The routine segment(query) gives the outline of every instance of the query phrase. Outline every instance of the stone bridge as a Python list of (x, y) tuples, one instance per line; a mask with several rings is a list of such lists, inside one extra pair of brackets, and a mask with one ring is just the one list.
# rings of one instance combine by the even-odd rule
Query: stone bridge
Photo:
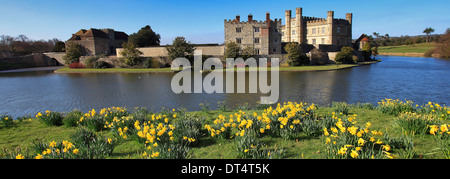
[(51, 52), (47, 53), (43, 53), (44, 57), (48, 57), (47, 58), (56, 60), (59, 64), (59, 65), (63, 65), (65, 64), (64, 61), (63, 57), (65, 54), (65, 52)]

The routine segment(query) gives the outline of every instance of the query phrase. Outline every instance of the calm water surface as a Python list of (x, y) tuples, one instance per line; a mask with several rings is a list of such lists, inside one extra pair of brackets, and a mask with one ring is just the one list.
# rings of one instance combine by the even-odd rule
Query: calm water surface
[[(33, 71), (0, 73), (0, 113), (6, 113), (14, 117), (18, 117), (28, 114), (33, 116), (38, 112), (48, 110), (65, 112), (77, 109), (85, 111), (107, 107), (118, 106), (130, 108), (141, 107), (158, 110), (162, 107), (171, 108), (185, 107), (189, 110), (200, 110), (199, 104), (208, 102), (212, 109), (216, 107), (218, 102), (224, 101), (229, 106), (242, 105), (246, 103), (253, 105), (260, 100), (261, 94), (174, 94), (171, 89), (171, 81), (174, 74), (169, 73), (131, 74), (56, 74), (51, 71)], [(385, 98), (413, 100), (416, 104), (422, 105), (429, 101), (450, 105), (450, 60), (431, 58), (380, 56), (383, 62), (366, 66), (337, 71), (315, 72), (280, 72), (280, 95), (279, 102), (292, 101), (314, 103), (321, 105), (328, 105), (335, 101), (344, 101), (349, 103), (366, 102), (375, 104)]]

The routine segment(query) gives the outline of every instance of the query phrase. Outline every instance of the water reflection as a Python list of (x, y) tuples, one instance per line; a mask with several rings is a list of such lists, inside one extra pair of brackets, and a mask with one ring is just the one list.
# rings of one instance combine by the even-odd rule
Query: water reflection
[[(70, 111), (74, 109), (86, 110), (117, 106), (125, 106), (131, 109), (135, 107), (146, 107), (158, 110), (162, 107), (173, 108), (183, 107), (189, 110), (200, 110), (199, 104), (208, 102), (212, 108), (216, 108), (218, 102), (224, 101), (228, 106), (242, 105), (246, 103), (253, 105), (263, 97), (270, 94), (263, 94), (258, 87), (258, 93), (249, 93), (248, 81), (258, 81), (250, 78), (248, 73), (245, 77), (246, 85), (246, 93), (200, 94), (173, 93), (171, 89), (171, 81), (174, 74), (169, 73), (147, 74), (56, 74), (50, 71), (36, 71), (34, 72), (6, 73), (0, 74), (0, 113), (7, 113), (16, 117), (27, 114), (34, 115), (38, 112), (47, 110), (60, 111)], [(280, 95), (279, 102), (292, 101), (314, 103), (321, 105), (327, 105), (334, 101), (344, 101), (349, 103), (366, 102), (375, 104), (385, 98), (402, 99), (412, 100), (420, 105), (431, 101), (443, 104), (450, 104), (450, 97), (448, 91), (450, 84), (450, 61), (432, 58), (392, 57), (381, 57), (383, 62), (371, 65), (336, 71), (314, 72), (280, 72), (279, 84), (280, 88)], [(224, 92), (228, 81), (233, 83), (237, 92), (237, 75), (228, 80), (224, 74)], [(267, 84), (271, 84), (269, 73)]]

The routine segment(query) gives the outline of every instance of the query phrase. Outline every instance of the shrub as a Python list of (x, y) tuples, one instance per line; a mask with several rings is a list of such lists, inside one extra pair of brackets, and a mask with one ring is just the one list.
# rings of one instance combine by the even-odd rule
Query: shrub
[(132, 66), (136, 65), (140, 63), (140, 55), (144, 54), (143, 53), (137, 49), (137, 45), (131, 42), (131, 41), (129, 42), (123, 43), (123, 50), (120, 54), (123, 56), (125, 65)]
[(345, 102), (333, 102), (332, 105), (333, 109), (334, 107), (334, 112), (338, 114), (348, 115), (349, 113), (349, 105)]
[(434, 139), (438, 142), (439, 142), (440, 147), (439, 149), (445, 157), (446, 159), (450, 159), (450, 130), (449, 132), (450, 125), (446, 124), (444, 124), (439, 126), (437, 125), (431, 125), (429, 131), (430, 129), (430, 133), (434, 136)]
[(86, 68), (85, 65), (81, 64), (83, 63), (77, 62), (73, 62), (75, 63), (71, 63), (69, 66), (69, 68), (73, 69), (77, 69)]
[(184, 115), (179, 118), (176, 121), (174, 125), (175, 129), (174, 130), (175, 138), (180, 139), (191, 139), (191, 141), (187, 144), (191, 145), (195, 145), (198, 144), (198, 140), (201, 136), (201, 134), (200, 130), (202, 129), (202, 125), (205, 119), (203, 118), (196, 118), (192, 116), (188, 116)]
[(37, 119), (41, 122), (49, 126), (59, 126), (63, 125), (63, 116), (62, 114), (58, 112), (47, 111), (43, 114), (39, 112), (36, 116)]
[(353, 48), (349, 47), (342, 47), (341, 51), (336, 54), (335, 61), (339, 63), (347, 64), (351, 64), (354, 63), (353, 58), (353, 52), (354, 52)]
[(143, 64), (145, 68), (160, 68), (161, 66), (160, 62), (156, 59), (151, 58), (147, 58), (144, 60), (144, 64)]
[(96, 61), (94, 65), (94, 68), (97, 69), (101, 69), (110, 68), (111, 66), (110, 64), (104, 61)]
[(394, 100), (392, 99), (385, 99), (378, 103), (377, 109), (381, 111), (383, 113), (397, 116), (399, 114), (403, 112), (415, 112), (416, 110), (417, 109), (413, 106), (413, 102), (408, 100), (405, 100), (405, 102), (401, 101), (399, 101), (399, 99)]
[(419, 113), (426, 114), (433, 114), (439, 117), (439, 119), (446, 120), (446, 119), (450, 119), (450, 109), (444, 105), (444, 106), (439, 105), (438, 103), (428, 102), (428, 103), (422, 106), (421, 106), (420, 110), (418, 110)]
[(100, 57), (96, 56), (92, 56), (94, 57), (89, 57), (85, 59), (84, 63), (87, 69), (88, 68), (94, 68), (95, 66), (95, 65)]
[(82, 45), (75, 43), (68, 43), (66, 47), (66, 53), (63, 58), (65, 62), (66, 65), (70, 64), (70, 65), (74, 63), (79, 63), (80, 61), (80, 57), (84, 55), (85, 53), (85, 49)]
[(423, 136), (425, 134), (429, 132), (428, 126), (434, 125), (438, 125), (439, 123), (440, 122), (435, 119), (435, 116), (431, 115), (423, 115), (409, 112), (405, 112), (405, 113), (398, 114), (400, 115), (395, 119), (395, 123), (398, 125), (404, 130), (409, 133), (416, 134)]
[(114, 140), (98, 135), (94, 132), (88, 129), (83, 127), (79, 127), (71, 136), (71, 138), (75, 147), (80, 150), (79, 151), (79, 158), (86, 159), (104, 159), (112, 153), (116, 145)]
[(356, 121), (354, 121), (354, 118), (344, 119), (339, 118), (335, 125), (329, 129), (325, 127), (324, 131), (326, 150), (325, 148), (326, 158), (333, 159), (372, 159), (391, 158), (395, 158), (396, 156), (391, 154), (391, 148), (389, 144), (384, 141), (381, 141), (379, 136), (382, 136), (382, 132), (370, 129), (371, 123), (366, 123), (365, 127), (361, 127), (356, 125)]
[(358, 102), (357, 104), (353, 104), (352, 107), (357, 108), (363, 109), (374, 110), (376, 108), (373, 104), (369, 103), (362, 103)]
[(14, 126), (14, 123), (13, 118), (9, 115), (2, 114), (1, 116), (0, 114), (0, 119), (4, 127), (10, 127)]
[(298, 66), (311, 64), (309, 59), (302, 51), (301, 47), (296, 43), (290, 43), (285, 46), (285, 49), (287, 53), (286, 57), (290, 66)]
[(328, 63), (328, 59), (326, 57), (325, 59), (326, 55), (326, 54), (315, 48), (314, 49), (310, 51), (311, 57), (311, 64), (314, 65), (324, 65)]
[(66, 115), (63, 120), (65, 126), (70, 127), (76, 127), (78, 123), (78, 122), (83, 115), (83, 113), (79, 110), (74, 110), (70, 112), (66, 114)]
[(35, 158), (38, 159), (73, 159), (82, 158), (78, 155), (79, 153), (79, 149), (77, 149), (73, 143), (66, 141), (58, 142), (52, 141), (48, 143), (43, 138), (42, 140), (38, 140), (33, 142), (32, 148), (36, 154), (37, 154)]

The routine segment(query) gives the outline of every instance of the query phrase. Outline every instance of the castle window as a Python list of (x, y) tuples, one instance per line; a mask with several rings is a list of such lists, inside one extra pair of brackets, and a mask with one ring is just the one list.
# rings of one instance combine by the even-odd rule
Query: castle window
[(242, 42), (242, 38), (236, 38), (236, 42), (237, 44), (241, 44)]
[(294, 30), (292, 30), (292, 35), (296, 35), (296, 31)]
[(312, 44), (316, 44), (316, 39), (312, 39)]
[(277, 48), (274, 48), (272, 49), (275, 54), (277, 52)]
[(260, 49), (256, 48), (255, 50), (255, 54), (258, 55), (260, 54)]
[(325, 27), (322, 27), (322, 34), (325, 34)]
[(254, 27), (254, 32), (260, 32), (260, 28), (258, 27)]
[(321, 40), (321, 44), (325, 44), (325, 38), (322, 38)]
[(242, 27), (238, 27), (237, 29), (236, 27), (236, 33), (241, 33), (242, 29)]
[(312, 30), (312, 34), (316, 34), (316, 29), (314, 27)]
[(337, 27), (337, 33), (341, 33), (341, 27)]
[(260, 38), (254, 38), (254, 43), (259, 44), (260, 42)]

